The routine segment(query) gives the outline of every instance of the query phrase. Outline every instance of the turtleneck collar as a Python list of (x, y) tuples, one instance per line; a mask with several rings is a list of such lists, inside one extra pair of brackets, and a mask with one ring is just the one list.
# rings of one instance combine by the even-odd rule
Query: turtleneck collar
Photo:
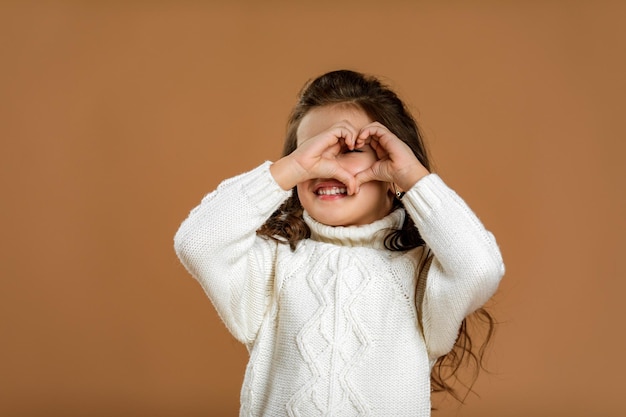
[(389, 231), (401, 228), (404, 222), (405, 216), (405, 212), (403, 208), (398, 208), (387, 216), (370, 224), (357, 226), (330, 226), (320, 223), (315, 220), (305, 211), (303, 215), (304, 220), (311, 230), (311, 239), (313, 240), (345, 246), (359, 246), (377, 248), (384, 248), (384, 240)]

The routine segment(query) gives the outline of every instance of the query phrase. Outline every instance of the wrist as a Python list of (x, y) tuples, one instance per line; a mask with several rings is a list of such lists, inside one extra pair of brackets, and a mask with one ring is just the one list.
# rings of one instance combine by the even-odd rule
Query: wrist
[(271, 164), (270, 167), (270, 172), (277, 184), (284, 190), (290, 190), (300, 182), (304, 181), (305, 170), (292, 158), (288, 155)]
[(426, 176), (431, 173), (422, 165), (420, 164), (415, 166), (408, 170), (405, 174), (401, 175), (399, 179), (395, 183), (400, 190), (405, 192), (409, 190), (420, 180)]

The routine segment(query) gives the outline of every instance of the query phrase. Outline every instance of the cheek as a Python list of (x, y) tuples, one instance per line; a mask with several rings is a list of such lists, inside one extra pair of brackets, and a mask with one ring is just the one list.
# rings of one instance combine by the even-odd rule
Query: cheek
[(298, 194), (299, 201), (302, 208), (308, 212), (310, 212), (314, 207), (315, 196), (309, 191), (308, 185), (309, 181), (302, 183), (296, 185), (296, 189)]
[(310, 198), (309, 185), (311, 181), (306, 181), (296, 185), (296, 189), (298, 194), (298, 197), (301, 203), (305, 204), (308, 198), (309, 199)]
[(304, 190), (306, 189), (306, 183), (308, 183), (308, 181), (305, 182), (296, 184), (296, 188), (299, 198), (304, 194)]
[(387, 198), (393, 199), (394, 195), (391, 184), (386, 182), (376, 181), (371, 181), (361, 185), (361, 190), (377, 199), (388, 199)]

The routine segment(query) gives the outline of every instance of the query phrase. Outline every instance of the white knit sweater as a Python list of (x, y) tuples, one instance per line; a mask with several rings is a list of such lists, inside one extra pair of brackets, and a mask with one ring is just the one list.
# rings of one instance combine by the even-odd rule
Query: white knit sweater
[[(288, 246), (257, 236), (255, 232), (291, 193), (280, 188), (271, 175), (268, 161), (252, 171), (224, 181), (215, 191), (207, 195), (182, 224), (175, 237), (175, 249), (183, 264), (200, 283), (233, 336), (248, 347), (250, 355), (241, 394), (241, 416), (430, 416), (430, 373), (433, 362), (453, 347), (462, 319), (486, 302), (494, 293), (504, 272), (504, 266), (495, 240), (463, 201), (434, 174), (423, 177), (402, 199), (407, 211), (399, 209), (382, 219), (366, 226), (330, 227), (316, 222), (305, 213), (305, 220), (312, 232), (311, 238), (300, 242), (294, 252)], [(383, 239), (390, 229), (401, 227), (406, 213), (412, 217), (429, 249), (422, 247), (403, 252), (393, 252), (384, 248)]]

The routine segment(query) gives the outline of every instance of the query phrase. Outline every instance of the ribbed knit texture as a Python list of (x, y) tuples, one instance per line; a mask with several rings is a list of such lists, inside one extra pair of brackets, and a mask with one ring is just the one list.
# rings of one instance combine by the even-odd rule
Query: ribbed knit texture
[[(430, 373), (432, 362), (453, 346), (462, 319), (484, 303), (495, 291), (504, 269), (497, 245), (465, 203), (434, 174), (424, 177), (403, 197), (405, 207), (370, 225), (345, 227), (330, 227), (317, 222), (305, 213), (304, 217), (311, 230), (311, 238), (300, 242), (294, 252), (285, 245), (257, 236), (255, 232), (291, 193), (280, 189), (269, 172), (269, 162), (254, 170), (223, 182), (196, 207), (181, 226), (175, 238), (175, 248), (182, 262), (203, 287), (231, 333), (249, 348), (250, 358), (241, 393), (241, 416), (430, 416)], [(428, 247), (393, 253), (383, 247), (383, 238), (390, 230), (401, 226), (407, 213), (414, 219)], [(427, 253), (432, 262), (423, 262)], [(420, 270), (420, 265), (428, 265), (428, 270)]]

